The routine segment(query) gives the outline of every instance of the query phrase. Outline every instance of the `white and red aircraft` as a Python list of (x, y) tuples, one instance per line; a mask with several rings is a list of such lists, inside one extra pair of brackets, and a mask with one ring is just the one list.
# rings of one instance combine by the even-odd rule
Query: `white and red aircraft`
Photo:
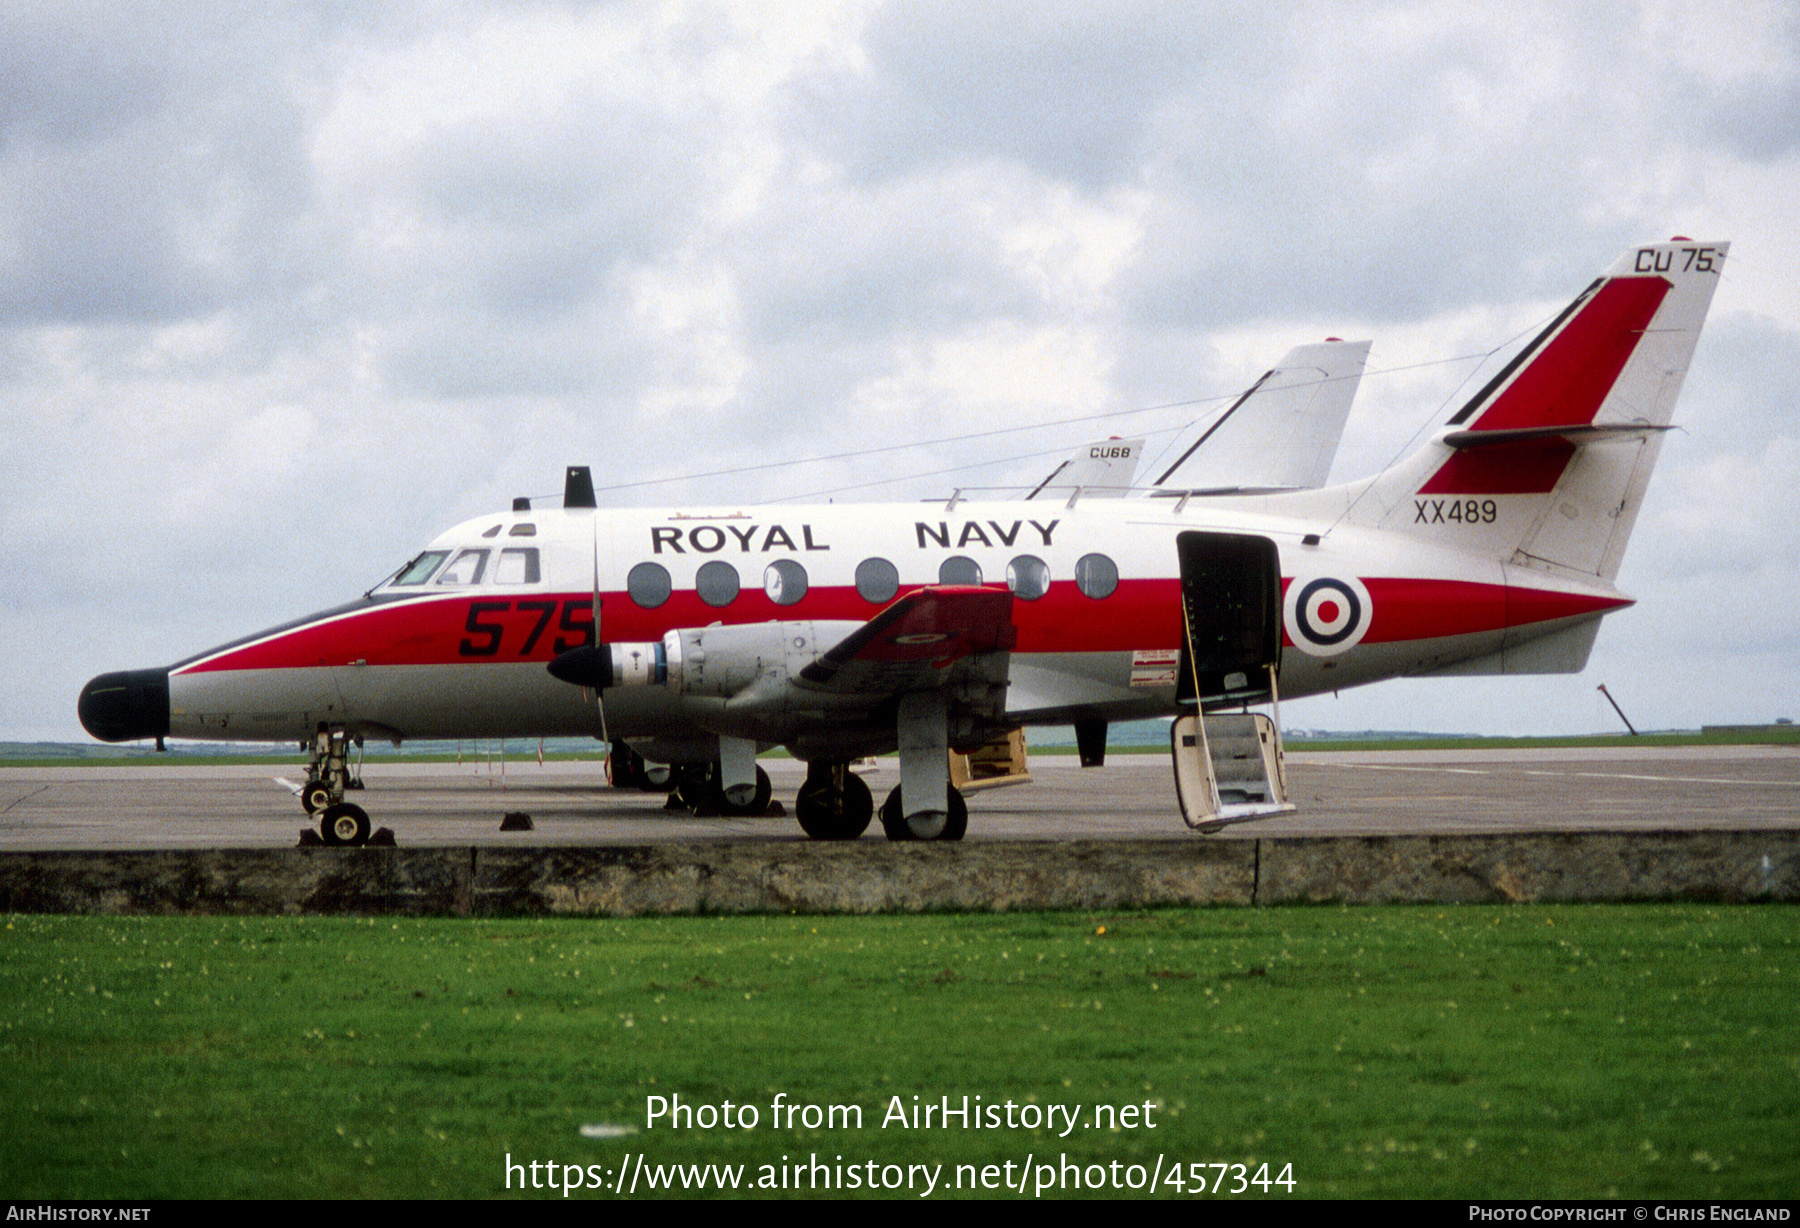
[(864, 755), (899, 752), (902, 779), (880, 811), (890, 839), (960, 839), (967, 811), (947, 779), (946, 750), (981, 744), (1025, 723), (1074, 723), (1086, 763), (1101, 759), (1107, 721), (1239, 708), (1281, 694), (1307, 695), (1409, 674), (1574, 672), (1583, 667), (1603, 615), (1632, 603), (1612, 584), (1729, 246), (1680, 240), (1630, 249), (1413, 454), (1373, 478), (1331, 488), (1265, 492), (1009, 502), (598, 510), (587, 469), (569, 469), (562, 508), (515, 507), (456, 526), (363, 598), (159, 668), (100, 675), (81, 692), (81, 722), (106, 742), (151, 737), (311, 742), (314, 762), (302, 797), (332, 843), (362, 843), (370, 821), (345, 795), (345, 740), (593, 735), (613, 743), (616, 778), (668, 763), (727, 811), (766, 807), (770, 787), (754, 756), (779, 744), (810, 765), (796, 817), (814, 838), (856, 838), (875, 815), (870, 790), (846, 766)]

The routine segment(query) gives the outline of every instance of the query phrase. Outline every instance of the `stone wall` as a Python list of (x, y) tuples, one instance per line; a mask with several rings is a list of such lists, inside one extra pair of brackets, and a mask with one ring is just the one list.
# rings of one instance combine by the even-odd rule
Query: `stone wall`
[(0, 911), (131, 914), (634, 914), (710, 912), (875, 912), (1111, 908), (1159, 905), (1245, 905), (1332, 901), (1363, 904), (1677, 899), (1800, 900), (1800, 830), (1475, 836), (1081, 841), (976, 841), (952, 845), (768, 841), (562, 848), (297, 849), (0, 854)]

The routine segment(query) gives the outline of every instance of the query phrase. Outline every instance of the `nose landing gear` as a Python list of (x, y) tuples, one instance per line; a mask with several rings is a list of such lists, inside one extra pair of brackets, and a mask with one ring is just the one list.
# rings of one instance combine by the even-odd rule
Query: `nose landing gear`
[[(348, 762), (348, 749), (352, 739), (344, 728), (333, 728), (321, 723), (312, 741), (306, 782), (300, 792), (301, 802), (308, 815), (319, 815), (321, 835), (325, 844), (335, 846), (359, 846), (367, 843), (371, 832), (371, 819), (361, 807), (344, 801), (345, 790), (363, 788), (359, 770), (352, 775)], [(361, 740), (353, 739), (359, 750), (359, 769)]]

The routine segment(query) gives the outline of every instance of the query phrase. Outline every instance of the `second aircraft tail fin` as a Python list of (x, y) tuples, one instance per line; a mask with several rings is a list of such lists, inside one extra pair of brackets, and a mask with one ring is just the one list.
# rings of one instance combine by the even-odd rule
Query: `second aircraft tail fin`
[(1323, 486), (1331, 468), (1370, 348), (1370, 342), (1330, 341), (1296, 347), (1245, 392), (1154, 480), (1165, 491), (1217, 492), (1258, 489), (1308, 489)]

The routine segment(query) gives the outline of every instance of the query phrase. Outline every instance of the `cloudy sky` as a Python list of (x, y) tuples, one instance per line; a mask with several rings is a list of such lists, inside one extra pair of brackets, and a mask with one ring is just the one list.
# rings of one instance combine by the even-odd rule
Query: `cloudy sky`
[(154, 665), (363, 591), (451, 522), (559, 487), (564, 464), (592, 463), (607, 503), (911, 498), (1031, 480), (1094, 435), (1149, 434), (1153, 456), (1293, 345), (1333, 335), (1375, 340), (1336, 476), (1371, 473), (1447, 412), (1483, 357), (1543, 321), (1631, 243), (1681, 234), (1735, 245), (1620, 583), (1641, 603), (1608, 621), (1587, 674), (1572, 678), (1405, 681), (1288, 706), (1292, 726), (1577, 732), (1617, 727), (1594, 687), (1604, 681), (1641, 728), (1800, 717), (1800, 584), (1791, 539), (1800, 521), (1800, 224), (1800, 21), (1789, 3), (1160, 3), (710, 2), (645, 4), (27, 3), (0, 14), (0, 540), (7, 572), (0, 613), (13, 665), (0, 695), (0, 738), (82, 738), (73, 705), (81, 683), (103, 670)]

